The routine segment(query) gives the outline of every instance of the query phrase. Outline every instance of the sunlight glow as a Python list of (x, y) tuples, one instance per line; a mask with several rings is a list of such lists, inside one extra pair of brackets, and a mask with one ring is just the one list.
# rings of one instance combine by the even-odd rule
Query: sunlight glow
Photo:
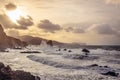
[(17, 23), (17, 19), (18, 21), (22, 15), (22, 11), (18, 9), (15, 9), (17, 10), (7, 12), (7, 14), (11, 20), (15, 23)]

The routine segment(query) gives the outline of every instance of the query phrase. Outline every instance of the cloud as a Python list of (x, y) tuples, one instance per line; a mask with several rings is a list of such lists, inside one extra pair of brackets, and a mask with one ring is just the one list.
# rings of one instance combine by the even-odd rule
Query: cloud
[(120, 0), (106, 0), (107, 3), (118, 4), (120, 4)]
[(52, 22), (46, 19), (45, 20), (41, 20), (39, 24), (38, 25), (37, 24), (38, 28), (42, 29), (47, 32), (56, 33), (54, 32), (62, 29), (60, 26), (60, 25), (52, 23)]
[(20, 20), (16, 21), (19, 23), (17, 24), (12, 22), (9, 17), (5, 14), (0, 14), (0, 22), (4, 27), (5, 28), (9, 28), (22, 29), (27, 29), (28, 27), (33, 25), (34, 24), (30, 16), (28, 18), (22, 17), (21, 16)]
[(83, 29), (79, 28), (68, 27), (66, 28), (65, 29), (66, 32), (79, 33), (84, 33), (85, 31)]
[(18, 20), (17, 21), (19, 24), (20, 25), (24, 27), (31, 26), (34, 24), (33, 21), (33, 19), (29, 16), (26, 17), (28, 18), (22, 17)]
[(68, 27), (64, 30), (66, 30), (66, 32), (70, 32), (74, 30), (74, 28), (72, 27)]
[(7, 3), (9, 4), (5, 5), (6, 10), (14, 10), (18, 7), (16, 5), (12, 3)]
[(12, 29), (7, 29), (6, 33), (7, 33), (8, 36), (17, 37), (20, 35), (18, 30)]
[(76, 33), (84, 33), (85, 31), (84, 30), (80, 28), (76, 28), (76, 30), (75, 28), (73, 32)]
[(108, 34), (106, 35), (116, 34), (118, 32), (115, 30), (110, 26), (106, 24), (93, 24), (93, 25), (89, 27), (86, 31), (87, 32), (91, 32), (99, 34)]

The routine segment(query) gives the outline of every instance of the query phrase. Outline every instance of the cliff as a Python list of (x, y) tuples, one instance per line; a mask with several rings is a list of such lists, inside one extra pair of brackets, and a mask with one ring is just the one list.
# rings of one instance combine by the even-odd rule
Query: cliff
[(27, 43), (18, 39), (17, 39), (13, 37), (7, 36), (6, 33), (5, 33), (3, 28), (1, 24), (0, 26), (0, 50), (2, 50), (6, 48), (10, 48), (23, 47), (27, 46)]

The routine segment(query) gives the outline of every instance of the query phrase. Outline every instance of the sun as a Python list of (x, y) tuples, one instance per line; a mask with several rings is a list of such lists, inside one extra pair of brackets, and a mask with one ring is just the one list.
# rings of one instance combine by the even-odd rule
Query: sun
[(15, 23), (17, 23), (17, 19), (18, 21), (23, 14), (21, 10), (19, 9), (15, 9), (17, 10), (9, 11), (8, 10), (7, 14), (11, 20)]

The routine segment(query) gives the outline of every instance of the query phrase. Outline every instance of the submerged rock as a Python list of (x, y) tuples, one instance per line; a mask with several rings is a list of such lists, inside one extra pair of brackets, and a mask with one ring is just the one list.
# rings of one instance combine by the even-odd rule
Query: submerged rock
[(22, 71), (18, 70), (14, 71), (8, 66), (10, 65), (6, 66), (2, 63), (0, 61), (0, 80), (41, 80), (40, 77), (32, 75), (30, 72), (26, 72), (21, 70)]

